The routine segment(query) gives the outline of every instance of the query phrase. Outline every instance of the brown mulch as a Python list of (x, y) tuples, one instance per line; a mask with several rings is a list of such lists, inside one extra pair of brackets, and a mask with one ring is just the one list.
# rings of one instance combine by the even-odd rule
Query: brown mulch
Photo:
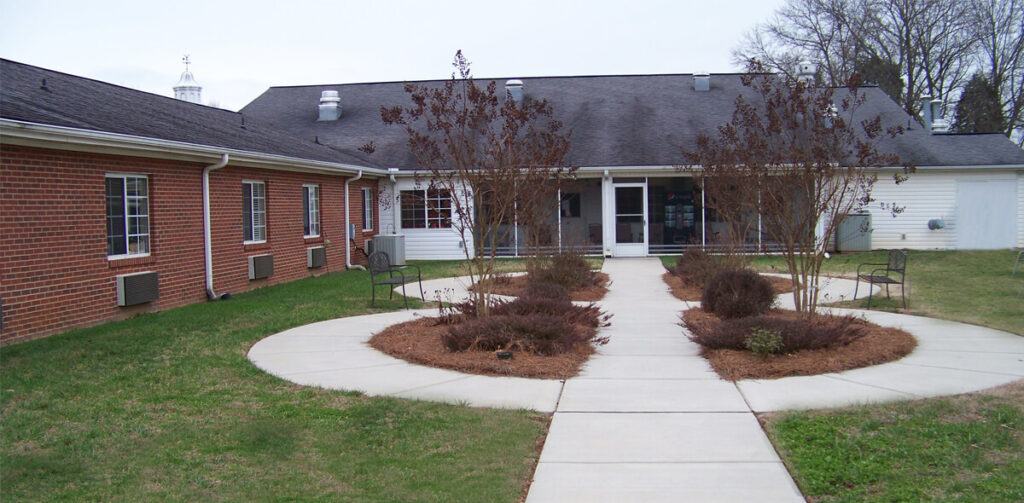
[[(703, 288), (686, 283), (683, 279), (669, 271), (662, 275), (663, 281), (669, 286), (672, 293), (676, 298), (685, 301), (700, 301), (701, 299)], [(777, 295), (787, 293), (791, 293), (793, 290), (792, 281), (788, 278), (773, 276), (762, 276), (768, 279)]]
[(448, 325), (437, 325), (437, 318), (423, 318), (391, 326), (373, 336), (369, 342), (371, 346), (385, 353), (408, 362), (474, 374), (497, 376), (507, 376), (550, 379), (564, 379), (575, 376), (594, 351), (590, 344), (579, 344), (570, 352), (553, 356), (542, 356), (516, 351), (510, 360), (499, 360), (493, 351), (475, 351), (449, 352), (441, 342), (441, 336), (448, 331)]
[[(610, 280), (609, 276), (604, 273), (594, 273), (597, 277), (597, 284), (588, 287), (572, 289), (570, 293), (572, 301), (592, 302), (599, 301), (607, 294), (608, 290), (607, 286)], [(528, 283), (527, 275), (518, 275), (516, 276), (500, 276), (495, 279), (491, 292), (498, 295), (518, 297), (526, 287)]]
[[(701, 353), (721, 377), (728, 380), (753, 379), (773, 379), (782, 377), (816, 375), (860, 368), (897, 360), (909, 354), (917, 345), (917, 341), (911, 334), (895, 328), (879, 326), (862, 320), (867, 332), (865, 336), (847, 345), (837, 347), (798, 351), (790, 354), (769, 355), (763, 358), (749, 351), (729, 349), (712, 349), (702, 348)], [(691, 309), (684, 312), (684, 317), (688, 322), (714, 316), (699, 309)], [(792, 319), (798, 315), (794, 311), (772, 310), (768, 316), (778, 316)]]

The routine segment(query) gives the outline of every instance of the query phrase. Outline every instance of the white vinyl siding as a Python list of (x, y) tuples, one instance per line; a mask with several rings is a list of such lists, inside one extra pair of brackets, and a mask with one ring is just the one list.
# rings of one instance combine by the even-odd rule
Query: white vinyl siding
[[(872, 249), (904, 248), (909, 249), (958, 249), (958, 226), (963, 224), (960, 219), (957, 197), (959, 184), (984, 181), (1000, 184), (1017, 184), (1016, 197), (1018, 202), (1015, 214), (1012, 210), (1000, 217), (1014, 220), (1016, 224), (1008, 224), (1018, 230), (1018, 244), (1024, 240), (1024, 203), (1020, 202), (1022, 194), (1020, 176), (1011, 172), (982, 169), (940, 170), (924, 168), (912, 174), (907, 181), (899, 185), (893, 184), (890, 173), (881, 173), (873, 191), (873, 196), (876, 200), (869, 209), (872, 216)], [(880, 202), (894, 202), (905, 207), (905, 211), (894, 218), (890, 213), (879, 208)], [(928, 228), (928, 220), (943, 219), (946, 228), (933, 230)]]
[(150, 250), (148, 180), (147, 176), (133, 175), (107, 174), (105, 181), (107, 248), (108, 257), (115, 258), (149, 255)]
[(266, 228), (266, 201), (265, 184), (261, 181), (243, 181), (243, 227), (245, 243), (260, 243), (265, 242), (267, 237)]
[[(382, 200), (385, 193), (390, 200), (388, 204), (382, 204), (379, 220), (383, 222), (394, 222), (392, 225), (396, 232), (405, 235), (406, 260), (444, 260), (465, 259), (466, 255), (458, 231), (452, 228), (430, 229), (407, 229), (401, 228), (397, 217), (401, 210), (399, 201), (397, 196), (404, 190), (422, 189), (422, 185), (418, 185), (411, 181), (404, 181), (400, 180), (394, 185), (389, 185), (382, 188), (381, 196)], [(468, 242), (472, 243), (472, 238), (468, 235)], [(382, 231), (386, 228), (382, 224)]]
[(318, 185), (308, 185), (303, 185), (303, 227), (304, 237), (310, 238), (320, 236), (320, 211), (319, 207), (320, 193)]

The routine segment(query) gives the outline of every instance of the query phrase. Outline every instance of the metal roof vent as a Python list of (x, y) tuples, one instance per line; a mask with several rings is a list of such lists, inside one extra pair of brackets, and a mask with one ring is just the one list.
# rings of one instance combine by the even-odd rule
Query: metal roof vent
[(694, 85), (694, 91), (710, 91), (710, 74), (706, 72), (702, 72), (700, 73), (696, 73), (693, 75)]
[(318, 121), (334, 121), (341, 117), (342, 111), (339, 94), (337, 90), (326, 90), (321, 92), (321, 97), (319, 103), (319, 114)]
[(804, 82), (809, 84), (813, 84), (815, 80), (815, 75), (817, 70), (816, 65), (810, 62), (802, 62), (797, 65), (796, 74), (798, 82)]
[(931, 113), (930, 114), (932, 122), (931, 127), (931, 131), (933, 134), (940, 133), (948, 133), (950, 129), (950, 124), (943, 116), (941, 110), (943, 102), (939, 99), (935, 99), (930, 101), (929, 105), (931, 109)]
[(512, 80), (507, 80), (505, 84), (506, 96), (512, 99), (517, 103), (523, 102), (524, 90), (523, 82), (518, 79), (510, 79)]

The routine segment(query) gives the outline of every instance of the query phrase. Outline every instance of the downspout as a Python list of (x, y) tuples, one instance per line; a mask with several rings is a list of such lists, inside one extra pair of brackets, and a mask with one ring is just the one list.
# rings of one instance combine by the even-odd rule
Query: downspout
[(363, 170), (359, 170), (356, 177), (347, 179), (344, 185), (345, 225), (346, 240), (345, 241), (346, 254), (345, 261), (347, 269), (353, 269), (365, 270), (365, 267), (358, 265), (353, 265), (351, 262), (351, 244), (353, 236), (348, 234), (351, 227), (350, 220), (349, 193), (349, 187), (351, 182), (359, 180), (363, 174)]
[[(212, 247), (210, 206), (210, 188), (209, 176), (210, 172), (225, 167), (229, 161), (229, 154), (223, 153), (220, 162), (205, 167), (202, 174), (203, 219), (204, 232), (205, 269), (207, 297), (211, 300), (216, 300), (219, 298), (214, 289), (213, 282)], [(223, 298), (226, 299), (230, 298), (230, 294), (225, 293)]]

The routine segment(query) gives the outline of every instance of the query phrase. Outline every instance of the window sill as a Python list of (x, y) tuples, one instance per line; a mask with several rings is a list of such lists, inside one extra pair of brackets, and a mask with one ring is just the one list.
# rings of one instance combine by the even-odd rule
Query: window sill
[(249, 251), (264, 250), (270, 248), (270, 244), (267, 240), (262, 242), (243, 242), (243, 250), (248, 252)]
[(304, 236), (303, 241), (304, 239), (304, 244), (316, 244), (323, 243), (325, 239), (321, 236)]
[(149, 255), (134, 257), (129, 256), (125, 257), (108, 258), (108, 268), (112, 269), (157, 263), (156, 257), (150, 254)]

